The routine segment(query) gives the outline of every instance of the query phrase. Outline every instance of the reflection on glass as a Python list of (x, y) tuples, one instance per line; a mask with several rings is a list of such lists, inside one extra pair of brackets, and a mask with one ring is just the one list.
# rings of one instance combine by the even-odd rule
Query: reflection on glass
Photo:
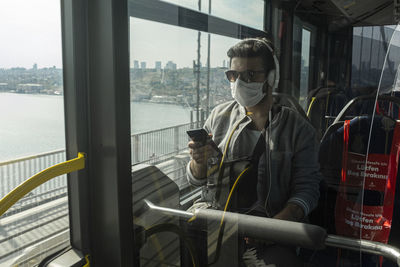
[[(264, 1), (260, 0), (248, 0), (244, 1), (240, 0), (219, 0), (215, 1), (209, 0), (163, 0), (161, 1), (172, 3), (184, 7), (195, 10), (200, 10), (201, 12), (209, 14), (209, 6), (211, 5), (211, 15), (230, 21), (247, 26), (261, 30), (263, 30), (264, 8)], [(199, 9), (199, 2), (201, 8)]]
[[(399, 61), (399, 54), (398, 50), (400, 45), (396, 37), (399, 34), (393, 34), (394, 30), (393, 26), (367, 26), (363, 27), (355, 27), (353, 31), (352, 75), (351, 88), (351, 94), (354, 98), (356, 96), (369, 94), (376, 90), (380, 80), (382, 67), (388, 70), (383, 72), (381, 84), (381, 92), (385, 91), (386, 92), (391, 90), (395, 73), (392, 65)], [(390, 39), (393, 37), (390, 50), (388, 51)], [(385, 56), (388, 63), (384, 66)]]
[(305, 109), (307, 104), (306, 101), (309, 87), (308, 83), (309, 77), (310, 47), (311, 33), (309, 30), (303, 28), (302, 31), (301, 57), (300, 80), (300, 95), (299, 102), (301, 106)]
[(389, 28), (394, 30), (390, 38), (389, 44), (387, 49), (388, 51), (385, 59), (382, 73), (381, 78), (379, 90), (379, 94), (386, 94), (390, 93), (395, 90), (396, 82), (397, 71), (400, 61), (400, 27), (398, 26), (394, 29), (391, 27)]
[[(327, 195), (331, 195), (333, 202), (327, 208), (335, 209), (335, 227), (327, 228), (336, 234), (355, 238), (359, 238), (397, 245), (398, 227), (393, 227), (398, 222), (394, 218), (399, 201), (393, 207), (394, 190), (399, 188), (399, 184), (394, 185), (398, 172), (398, 162), (393, 163), (393, 159), (399, 156), (399, 152), (396, 148), (400, 143), (400, 139), (396, 134), (400, 129), (398, 92), (396, 92), (399, 61), (399, 32), (391, 26), (384, 27), (363, 27), (355, 28), (353, 32), (353, 61), (352, 88), (348, 93), (354, 96), (364, 96), (355, 100), (351, 105), (346, 107), (345, 111), (333, 126), (328, 129), (322, 141), (320, 157), (321, 168), (329, 187)], [(341, 254), (341, 263), (346, 261), (361, 262), (361, 266), (378, 265), (382, 259), (370, 255), (347, 251)], [(392, 266), (387, 262), (383, 261), (383, 266)], [(389, 94), (396, 97), (388, 98)], [(389, 166), (393, 166), (392, 172)]]

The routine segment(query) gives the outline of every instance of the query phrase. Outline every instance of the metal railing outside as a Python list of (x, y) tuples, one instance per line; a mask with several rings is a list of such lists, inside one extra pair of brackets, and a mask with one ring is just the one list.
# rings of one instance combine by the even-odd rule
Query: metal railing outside
[[(192, 127), (193, 123), (189, 123), (161, 129), (144, 132), (131, 135), (132, 144), (132, 164), (143, 163), (147, 163), (154, 164), (170, 158), (186, 148), (188, 140), (186, 131)], [(48, 167), (66, 160), (65, 150), (61, 149), (53, 151), (16, 159), (3, 162), (0, 162), (0, 198), (4, 197), (10, 191), (28, 178)], [(25, 205), (41, 202), (44, 197), (49, 198), (66, 194), (67, 186), (66, 176), (64, 175), (43, 184), (28, 195), (19, 203), (14, 208), (20, 209), (22, 204)]]
[(193, 123), (188, 123), (161, 129), (131, 135), (131, 143), (132, 147), (131, 151), (132, 155), (132, 164), (143, 163), (156, 163), (166, 159), (175, 154), (187, 148), (188, 139), (186, 131), (193, 127)]
[[(14, 188), (28, 178), (48, 167), (66, 160), (65, 149), (62, 149), (53, 151), (16, 159), (4, 162), (0, 162), (0, 198), (4, 197), (8, 193)], [(66, 182), (65, 175), (53, 179), (39, 187), (26, 196), (25, 200), (29, 198), (29, 200), (37, 203), (38, 199), (35, 200), (34, 196), (39, 196), (45, 193), (48, 194), (47, 197), (55, 196), (60, 194), (60, 191), (54, 189), (59, 189), (66, 188)]]
[[(0, 238), (0, 266), (8, 260), (12, 260), (31, 255), (29, 251), (25, 251), (29, 247), (36, 248), (40, 242), (50, 242), (54, 235), (69, 228), (68, 218), (67, 193), (67, 183), (66, 174), (53, 179), (38, 187), (19, 201), (0, 218), (0, 223), (7, 234), (7, 238)], [(139, 133), (132, 135), (132, 165), (140, 163), (157, 164), (163, 165), (166, 172), (179, 182), (186, 181), (184, 178), (185, 168), (182, 164), (166, 164), (175, 156), (187, 148), (188, 137), (185, 130), (189, 130), (194, 123), (189, 123), (166, 128)], [(65, 149), (58, 150), (26, 157), (0, 162), (0, 199), (18, 185), (35, 174), (51, 166), (66, 161)], [(45, 222), (40, 221), (45, 217)], [(67, 237), (63, 241), (68, 242)]]

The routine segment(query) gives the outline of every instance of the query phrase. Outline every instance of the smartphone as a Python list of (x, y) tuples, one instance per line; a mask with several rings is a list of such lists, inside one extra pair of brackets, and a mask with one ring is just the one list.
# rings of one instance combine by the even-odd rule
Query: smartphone
[(209, 144), (214, 150), (218, 152), (218, 155), (222, 155), (222, 153), (218, 147), (215, 143), (210, 137), (206, 130), (202, 128), (197, 129), (189, 130), (187, 132), (188, 135), (193, 141), (201, 143), (203, 145)]
[(197, 129), (189, 130), (187, 132), (188, 135), (193, 141), (201, 143), (203, 145), (205, 145), (208, 139), (209, 139), (209, 135), (205, 129), (201, 128)]

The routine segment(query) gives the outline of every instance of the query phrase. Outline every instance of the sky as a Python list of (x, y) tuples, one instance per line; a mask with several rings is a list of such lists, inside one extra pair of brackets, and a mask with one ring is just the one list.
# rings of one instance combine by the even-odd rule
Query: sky
[(0, 0), (0, 34), (1, 38), (0, 47), (0, 68), (20, 67), (31, 68), (35, 62), (39, 68), (57, 66), (55, 67), (62, 68), (61, 39), (61, 28), (60, 1), (54, 0)]
[[(55, 66), (62, 69), (61, 21), (59, 0), (0, 0), (0, 68), (22, 67), (31, 68), (35, 62), (39, 68)], [(163, 67), (170, 60), (177, 64), (178, 68), (187, 67), (192, 67), (194, 59), (197, 59), (197, 31), (177, 27), (134, 18), (130, 18), (130, 65), (133, 66), (133, 60), (147, 61), (147, 67), (154, 67), (154, 61), (161, 61)], [(261, 30), (263, 15), (263, 0), (212, 0), (212, 15), (256, 28)], [(223, 60), (227, 60), (226, 52), (228, 48), (237, 42), (235, 39), (211, 34), (211, 67), (222, 66)], [(193, 9), (198, 9), (198, 0), (163, 0), (171, 3)], [(207, 58), (207, 33), (201, 33), (201, 63), (206, 66)], [(202, 0), (202, 12), (208, 13), (208, 0)]]

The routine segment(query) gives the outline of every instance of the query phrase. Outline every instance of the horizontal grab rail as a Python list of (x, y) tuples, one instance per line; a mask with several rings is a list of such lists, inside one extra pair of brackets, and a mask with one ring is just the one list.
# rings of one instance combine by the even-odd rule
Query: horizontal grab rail
[(196, 209), (194, 213), (168, 208), (160, 207), (145, 199), (146, 206), (152, 211), (157, 211), (166, 214), (182, 217), (191, 221), (196, 220), (203, 220), (220, 222), (223, 216), (226, 223), (238, 223), (248, 238), (263, 239), (279, 243), (283, 243), (287, 245), (299, 246), (312, 249), (321, 249), (325, 248), (325, 239), (327, 235), (326, 230), (321, 227), (309, 224), (281, 220), (254, 216), (229, 212), (225, 212), (220, 210), (206, 209)]
[(400, 250), (397, 248), (383, 243), (366, 240), (360, 239), (356, 239), (339, 236), (333, 235), (328, 235), (325, 242), (326, 245), (334, 247), (347, 249), (355, 251), (361, 251), (366, 253), (371, 254), (382, 256), (391, 260), (400, 266)]
[(222, 210), (204, 209), (197, 209), (193, 212), (195, 213), (168, 208), (158, 206), (147, 200), (143, 200), (150, 211), (164, 213), (162, 214), (176, 216), (191, 220), (196, 219), (205, 219), (209, 221), (215, 221), (219, 222), (223, 216), (226, 222), (238, 223), (245, 234), (251, 238), (263, 239), (279, 243), (319, 250), (328, 246), (347, 249), (382, 256), (393, 261), (400, 267), (400, 251), (398, 248), (378, 242), (356, 239), (333, 235), (327, 235), (326, 230), (319, 226), (295, 222), (274, 219), (221, 211)]

